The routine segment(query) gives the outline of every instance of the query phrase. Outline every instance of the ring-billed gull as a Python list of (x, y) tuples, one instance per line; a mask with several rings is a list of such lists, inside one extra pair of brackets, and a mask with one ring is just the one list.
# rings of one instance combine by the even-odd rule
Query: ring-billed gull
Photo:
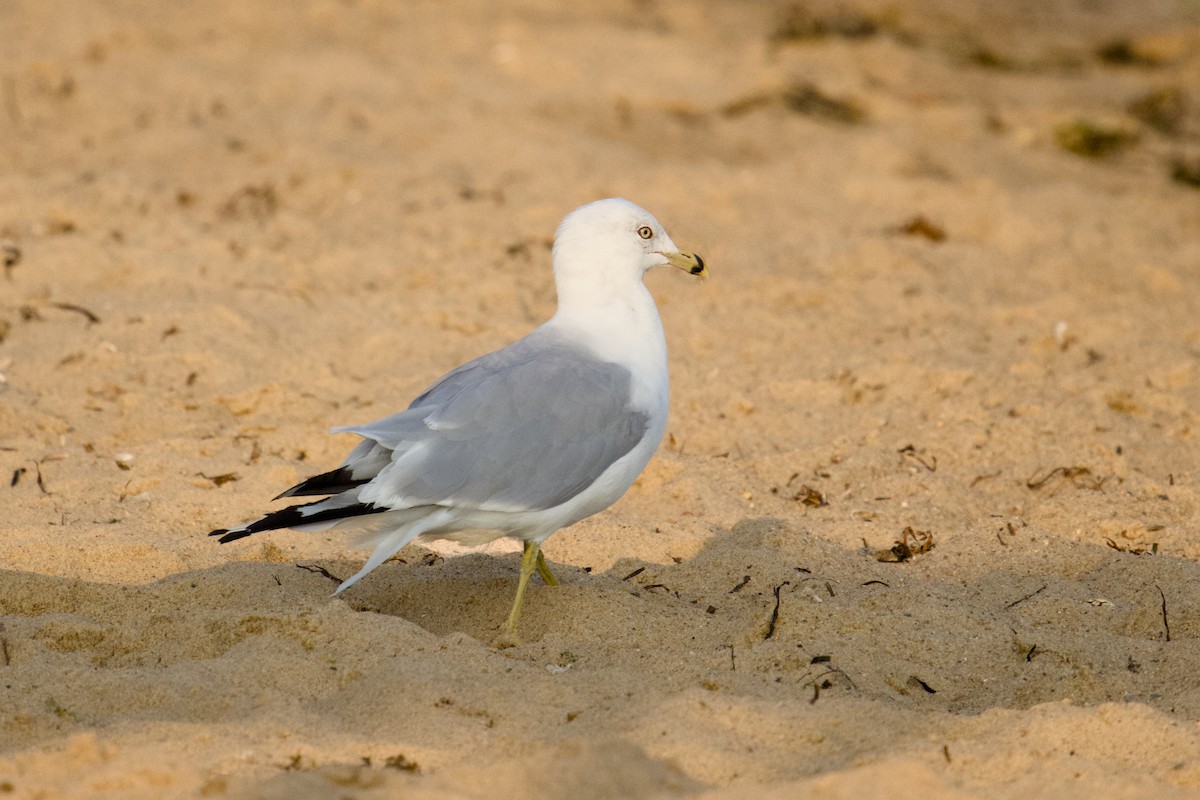
[(535, 568), (548, 585), (558, 584), (540, 551), (541, 543), (556, 531), (604, 509), (621, 497), (646, 466), (665, 432), (669, 393), (666, 346), (659, 314), (642, 276), (654, 267), (671, 266), (705, 277), (706, 265), (699, 255), (680, 251), (654, 216), (625, 199), (606, 199), (587, 204), (568, 215), (557, 229), (552, 258), (559, 305), (551, 320), (513, 344), (456, 368), (419, 395), (406, 410), (366, 425), (333, 428), (363, 437), (339, 468), (301, 482), (275, 498), (322, 495), (327, 499), (285, 508), (238, 527), (213, 531), (223, 544), (258, 532), (286, 528), (313, 532), (347, 524), (371, 525), (375, 548), (363, 567), (335, 590), (343, 592), (411, 541), (445, 539), (474, 545), (506, 536), (525, 542), (517, 593), (499, 641), (514, 644), (524, 591)]

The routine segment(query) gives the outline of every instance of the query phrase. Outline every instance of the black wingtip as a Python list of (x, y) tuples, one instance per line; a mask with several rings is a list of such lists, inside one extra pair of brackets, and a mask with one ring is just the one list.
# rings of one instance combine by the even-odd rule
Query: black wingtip
[(353, 478), (353, 471), (348, 467), (343, 466), (337, 469), (311, 477), (284, 491), (273, 499), (277, 500), (288, 497), (301, 496), (332, 495), (341, 493), (362, 485), (368, 482), (367, 478), (357, 479)]
[(327, 501), (316, 502), (288, 507), (268, 514), (256, 521), (235, 529), (221, 529), (212, 531), (209, 536), (220, 536), (218, 541), (222, 544), (238, 540), (260, 532), (334, 520), (340, 520), (352, 517), (381, 513), (388, 509), (368, 504), (356, 504), (325, 509), (306, 514), (301, 511)]

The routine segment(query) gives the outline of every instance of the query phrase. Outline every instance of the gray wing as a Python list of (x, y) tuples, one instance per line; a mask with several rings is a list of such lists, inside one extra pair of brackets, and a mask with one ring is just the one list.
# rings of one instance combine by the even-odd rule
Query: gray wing
[(475, 360), (451, 372), (419, 396), (406, 411), (364, 426), (336, 429), (355, 433), (391, 451), (391, 460), (360, 493), (361, 501), (393, 507), (428, 505), (463, 506), (485, 510), (542, 510), (561, 504), (590, 486), (609, 466), (632, 450), (646, 434), (650, 415), (631, 407), (631, 375), (624, 367), (595, 359), (573, 345), (536, 333), (511, 346)]

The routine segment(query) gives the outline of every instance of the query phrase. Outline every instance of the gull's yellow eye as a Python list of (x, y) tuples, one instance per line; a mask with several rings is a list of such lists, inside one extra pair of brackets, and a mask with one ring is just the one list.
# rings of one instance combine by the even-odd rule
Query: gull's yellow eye
[(654, 233), (651, 227), (647, 226), (642, 226), (637, 230), (638, 235), (643, 239), (648, 240), (653, 237)]

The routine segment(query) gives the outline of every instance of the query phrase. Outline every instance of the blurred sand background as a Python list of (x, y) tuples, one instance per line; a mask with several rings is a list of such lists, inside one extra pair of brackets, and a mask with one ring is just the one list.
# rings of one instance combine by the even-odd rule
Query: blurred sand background
[[(0, 4), (0, 374), (0, 798), (626, 797), (1173, 798), (1200, 794), (1200, 4), (1190, 0), (1005, 2), (511, 2), (300, 1), (283, 3), (8, 0)], [(531, 588), (517, 649), (489, 646), (515, 589), (515, 555), (443, 556), (412, 547), (336, 601), (329, 592), (366, 557), (345, 534), (277, 532), (220, 547), (206, 532), (256, 516), (284, 486), (337, 464), (354, 440), (326, 429), (390, 414), (449, 367), (518, 338), (554, 310), (548, 241), (565, 212), (605, 195), (632, 198), (711, 264), (706, 284), (666, 270), (648, 278), (666, 326), (674, 385), (669, 435), (643, 477), (617, 506), (549, 539), (545, 551), (565, 585)]]

